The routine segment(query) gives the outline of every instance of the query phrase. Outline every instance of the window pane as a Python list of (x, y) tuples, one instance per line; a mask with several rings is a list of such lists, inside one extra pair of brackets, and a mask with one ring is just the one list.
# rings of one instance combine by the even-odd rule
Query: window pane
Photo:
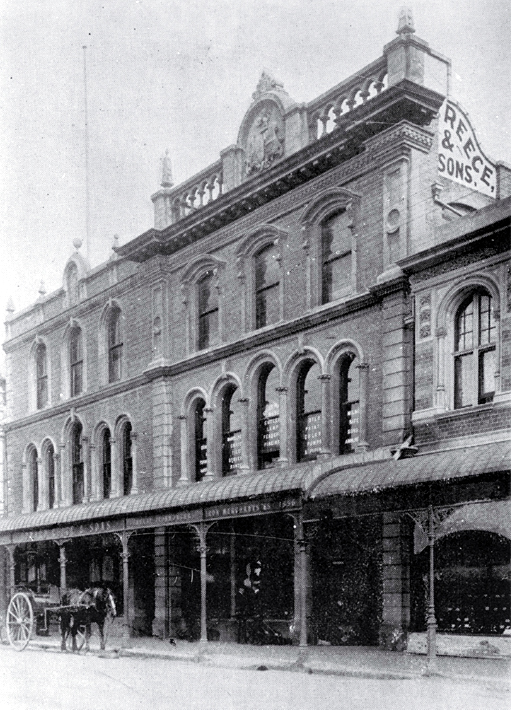
[(471, 299), (469, 303), (459, 312), (456, 323), (456, 351), (462, 351), (472, 348), (473, 344), (473, 299)]
[(46, 458), (46, 464), (48, 480), (48, 506), (51, 510), (54, 506), (55, 502), (55, 479), (54, 456), (54, 450), (52, 446), (50, 446), (47, 451)]
[(302, 460), (315, 456), (321, 449), (321, 385), (318, 377), (320, 373), (318, 365), (314, 364), (310, 366), (305, 364), (298, 379), (297, 404), (298, 409), (297, 416), (297, 459)]
[(280, 435), (279, 402), (277, 388), (279, 384), (278, 371), (274, 366), (261, 375), (258, 391), (258, 469), (272, 468), (280, 455)]
[(207, 472), (207, 442), (206, 431), (205, 402), (200, 399), (195, 406), (194, 418), (195, 470), (195, 480), (200, 481)]
[(455, 362), (455, 408), (460, 408), (472, 404), (473, 397), (472, 393), (475, 385), (474, 356), (470, 354), (456, 357)]
[(102, 448), (103, 468), (103, 498), (109, 498), (111, 491), (111, 437), (110, 432), (107, 428), (103, 434)]
[(270, 324), (278, 322), (279, 318), (279, 293), (278, 284), (260, 291), (256, 295), (256, 328), (260, 328)]
[(123, 495), (128, 495), (131, 493), (132, 483), (132, 469), (133, 465), (132, 458), (132, 441), (131, 437), (132, 427), (129, 422), (124, 425), (122, 440), (123, 444)]
[(46, 406), (48, 399), (48, 387), (47, 378), (48, 377), (44, 376), (37, 379), (37, 408), (40, 409)]
[(71, 363), (79, 362), (82, 358), (82, 346), (81, 329), (74, 329), (71, 334), (70, 343), (70, 359)]
[(482, 294), (479, 298), (479, 344), (484, 345), (495, 341), (496, 333), (496, 328), (493, 315), (492, 300), (490, 296)]
[(122, 348), (122, 345), (119, 345), (112, 348), (109, 352), (109, 382), (113, 382), (117, 381), (121, 379)]
[(277, 249), (273, 246), (269, 246), (262, 250), (256, 257), (255, 269), (256, 277), (256, 290), (280, 283), (279, 282), (279, 264), (277, 258)]
[(242, 417), (241, 404), (239, 401), (239, 392), (234, 386), (230, 386), (226, 389), (222, 404), (222, 470), (224, 475), (232, 472), (240, 468), (242, 462), (241, 451), (241, 427)]
[(323, 303), (327, 303), (342, 297), (349, 293), (351, 286), (351, 253), (325, 263), (323, 269)]
[(199, 349), (204, 349), (213, 345), (217, 344), (219, 340), (218, 335), (218, 311), (216, 310), (200, 316), (199, 321), (199, 341), (198, 345)]
[(37, 376), (38, 378), (46, 376), (47, 372), (46, 355), (46, 348), (44, 345), (40, 345), (37, 349)]
[(329, 218), (323, 222), (322, 231), (323, 262), (343, 255), (351, 250), (351, 231), (349, 226), (349, 218), (347, 212), (343, 211)]
[(199, 283), (199, 313), (200, 315), (218, 308), (218, 295), (213, 283), (213, 277), (211, 274), (207, 274)]
[(480, 353), (479, 358), (479, 383), (478, 402), (481, 403), (492, 401), (495, 388), (495, 350), (493, 349)]
[(82, 390), (82, 362), (79, 362), (71, 366), (71, 396), (75, 396), (81, 394)]
[(359, 439), (359, 371), (357, 367), (359, 360), (353, 353), (349, 353), (341, 358), (339, 377), (339, 402), (340, 406), (339, 417), (339, 453), (344, 454), (354, 451), (355, 446)]
[(108, 333), (109, 341), (109, 347), (113, 346), (118, 345), (122, 342), (121, 333), (121, 323), (120, 312), (118, 309), (114, 309), (111, 314), (109, 324), (109, 329)]

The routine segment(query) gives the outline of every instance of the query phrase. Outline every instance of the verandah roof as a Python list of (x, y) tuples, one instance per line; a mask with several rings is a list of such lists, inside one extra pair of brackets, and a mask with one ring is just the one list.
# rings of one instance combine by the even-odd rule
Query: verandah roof
[(60, 526), (124, 517), (128, 528), (130, 516), (173, 510), (196, 509), (218, 503), (263, 499), (269, 495), (289, 492), (300, 493), (306, 498), (314, 499), (370, 493), (377, 494), (383, 490), (431, 482), (445, 481), (511, 470), (511, 440), (492, 443), (424, 454), (398, 460), (392, 458), (349, 466), (342, 465), (343, 457), (280, 469), (274, 469), (245, 475), (241, 474), (213, 481), (205, 481), (174, 488), (71, 506), (64, 508), (6, 517), (0, 520), (0, 533), (48, 528), (55, 528), (56, 537)]

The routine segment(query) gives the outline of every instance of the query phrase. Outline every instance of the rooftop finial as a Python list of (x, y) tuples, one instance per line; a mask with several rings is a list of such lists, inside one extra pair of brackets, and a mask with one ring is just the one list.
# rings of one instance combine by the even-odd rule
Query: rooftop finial
[(78, 238), (73, 239), (73, 245), (77, 251), (79, 250), (83, 243), (81, 239), (77, 237)]
[(38, 292), (41, 298), (42, 297), (46, 295), (46, 290), (45, 285), (43, 280), (41, 280)]
[(168, 188), (172, 187), (173, 183), (171, 162), (169, 154), (169, 150), (167, 149), (162, 159), (162, 173), (161, 186)]
[(261, 95), (270, 91), (283, 90), (283, 83), (274, 78), (271, 73), (265, 69), (263, 70), (255, 91), (252, 96), (254, 100), (257, 100)]
[(6, 310), (8, 314), (10, 314), (14, 313), (15, 309), (12, 297), (11, 296), (8, 300), (6, 307)]
[(398, 27), (397, 32), (398, 35), (415, 33), (415, 29), (414, 25), (412, 9), (407, 6), (403, 6), (400, 10)]

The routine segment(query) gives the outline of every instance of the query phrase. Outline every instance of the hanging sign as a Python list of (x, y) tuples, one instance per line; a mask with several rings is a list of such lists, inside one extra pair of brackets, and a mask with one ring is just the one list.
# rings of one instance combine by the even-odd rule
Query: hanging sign
[(440, 110), (439, 125), (439, 139), (438, 170), (440, 175), (453, 181), (491, 197), (496, 197), (496, 166), (488, 160), (480, 148), (467, 115), (452, 100), (446, 100)]

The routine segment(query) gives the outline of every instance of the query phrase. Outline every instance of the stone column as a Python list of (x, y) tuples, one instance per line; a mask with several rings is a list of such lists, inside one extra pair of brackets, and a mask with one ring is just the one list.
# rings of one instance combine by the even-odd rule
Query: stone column
[(120, 457), (117, 444), (117, 440), (112, 436), (110, 440), (111, 460), (111, 486), (110, 497), (115, 498), (120, 496), (122, 491), (122, 477)]
[(153, 438), (153, 479), (155, 488), (162, 489), (169, 487), (172, 481), (172, 451), (171, 447), (172, 435), (172, 415), (170, 382), (163, 377), (152, 381), (152, 416)]
[(216, 454), (213, 443), (215, 441), (214, 432), (214, 427), (215, 423), (214, 418), (214, 408), (210, 407), (204, 407), (204, 413), (206, 420), (207, 454), (207, 471), (204, 477), (204, 480), (212, 480), (216, 477), (218, 464), (215, 459)]
[(187, 419), (186, 415), (180, 415), (178, 418), (180, 422), (180, 464), (181, 466), (180, 477), (177, 483), (178, 486), (188, 485), (190, 482), (190, 473), (189, 469), (190, 465), (189, 460), (189, 441)]
[(130, 588), (129, 583), (129, 540), (132, 534), (131, 532), (125, 531), (121, 533), (116, 533), (122, 544), (122, 550), (120, 554), (122, 562), (123, 576), (123, 614), (124, 618), (123, 625), (123, 644), (127, 646), (131, 631), (129, 600), (129, 592)]
[(390, 650), (396, 650), (403, 641), (409, 627), (410, 617), (410, 606), (409, 549), (410, 543), (406, 531), (405, 523), (402, 519), (400, 513), (383, 513), (383, 568), (382, 572), (383, 594), (382, 624), (380, 632), (380, 645)]
[(308, 637), (308, 606), (307, 602), (308, 592), (308, 554), (304, 528), (302, 511), (292, 516), (295, 522), (294, 529), (295, 553), (295, 569), (294, 573), (295, 587), (295, 611), (294, 618), (295, 628), (299, 628), (299, 646), (300, 650), (298, 662), (303, 663), (308, 645), (307, 641)]
[(289, 462), (288, 425), (288, 419), (287, 408), (288, 400), (287, 395), (288, 391), (288, 387), (277, 387), (276, 390), (279, 394), (279, 431), (280, 437), (279, 441), (280, 453), (278, 461), (281, 466), (287, 466)]
[(240, 398), (239, 401), (242, 406), (242, 415), (241, 438), (241, 457), (242, 461), (239, 473), (248, 473), (250, 469), (249, 461), (248, 438), (248, 431), (249, 423), (248, 412), (249, 398)]
[(88, 502), (91, 497), (90, 463), (90, 439), (86, 436), (82, 436), (83, 456), (83, 495), (82, 502)]
[(131, 444), (132, 466), (132, 484), (130, 493), (133, 495), (139, 493), (138, 466), (138, 459), (137, 455), (138, 451), (138, 433), (131, 431)]
[(359, 374), (359, 439), (355, 449), (357, 452), (366, 451), (369, 447), (367, 440), (367, 407), (368, 383), (369, 365), (366, 363), (362, 363), (357, 366)]
[(37, 510), (45, 510), (48, 506), (48, 498), (47, 491), (48, 489), (46, 472), (43, 469), (42, 463), (43, 463), (41, 458), (37, 458), (37, 463), (38, 487), (38, 493)]
[(60, 485), (61, 499), (58, 507), (66, 507), (71, 505), (72, 499), (72, 478), (68, 470), (67, 472), (66, 445), (62, 443), (60, 445)]
[(331, 375), (323, 374), (318, 377), (321, 384), (321, 447), (320, 456), (330, 456), (332, 448), (331, 435), (331, 408), (330, 403), (331, 399), (330, 392), (330, 387)]
[(211, 524), (199, 523), (195, 525), (192, 525), (198, 538), (198, 548), (200, 556), (201, 593), (201, 606), (200, 629), (201, 629), (200, 640), (201, 646), (208, 642), (207, 635), (207, 555), (206, 536)]
[(445, 353), (447, 331), (443, 327), (436, 330), (437, 344), (437, 373), (436, 396), (435, 406), (442, 411), (447, 408), (445, 373), (445, 369), (446, 351)]
[(90, 450), (90, 471), (91, 489), (90, 500), (96, 501), (101, 499), (102, 495), (100, 483), (100, 477), (99, 473), (101, 468), (98, 464), (96, 453), (96, 444), (91, 443), (89, 448)]

